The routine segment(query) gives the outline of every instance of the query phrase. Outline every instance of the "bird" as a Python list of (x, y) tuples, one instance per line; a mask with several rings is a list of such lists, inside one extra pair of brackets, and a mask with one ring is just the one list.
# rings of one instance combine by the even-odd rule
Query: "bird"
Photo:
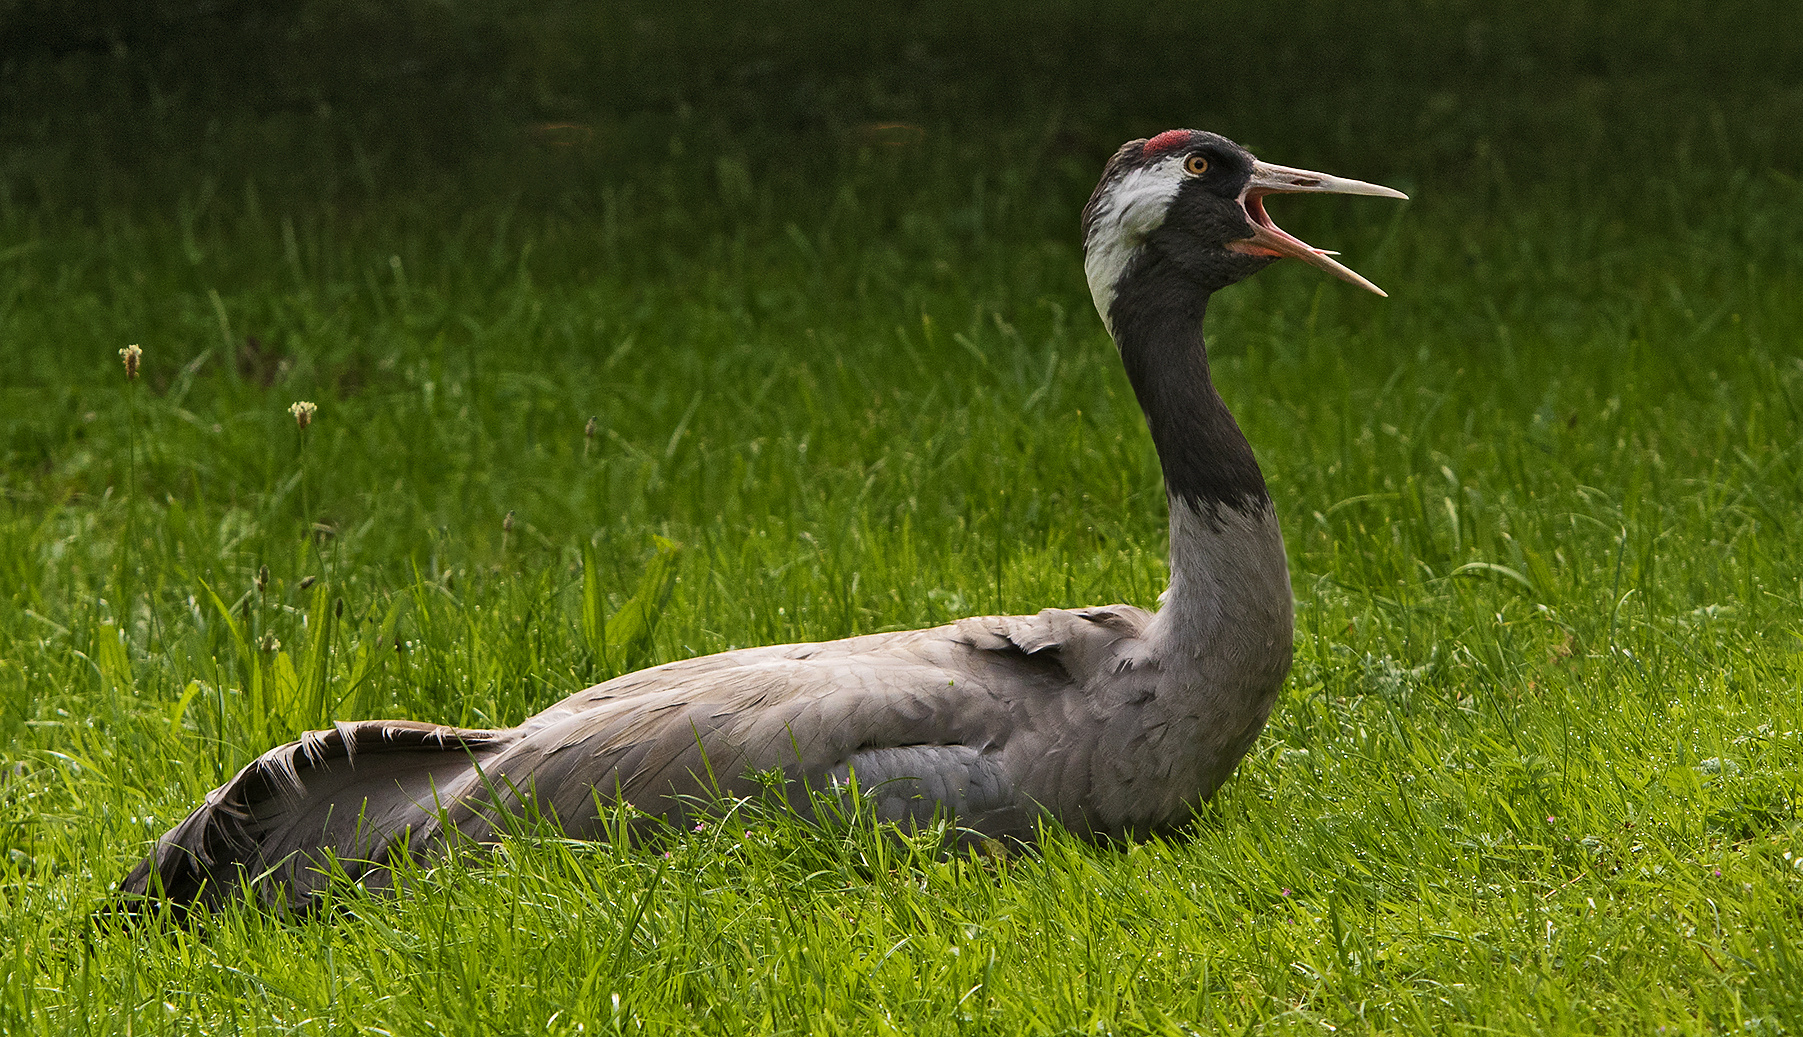
[(493, 843), (519, 817), (550, 818), (571, 839), (607, 840), (616, 806), (656, 823), (685, 824), (701, 803), (755, 793), (775, 779), (798, 808), (857, 789), (877, 819), (905, 826), (945, 825), (961, 839), (1033, 842), (1048, 820), (1081, 840), (1135, 840), (1179, 830), (1228, 778), (1262, 731), (1293, 660), (1293, 597), (1278, 517), (1256, 456), (1212, 381), (1202, 325), (1210, 295), (1288, 256), (1382, 295), (1370, 281), (1275, 225), (1263, 205), (1270, 194), (1319, 193), (1407, 198), (1392, 188), (1264, 162), (1224, 136), (1200, 130), (1172, 130), (1124, 144), (1109, 160), (1081, 216), (1085, 276), (1097, 310), (1118, 351), (1161, 463), (1169, 512), (1169, 581), (1155, 612), (1122, 604), (959, 619), (943, 626), (822, 642), (745, 648), (653, 666), (579, 691), (512, 728), (474, 730), (408, 720), (341, 722), (261, 754), (167, 832), (118, 887), (127, 901), (182, 912), (245, 898), (274, 910), (310, 911), (336, 874), (372, 889), (392, 888), (399, 858), (424, 859), (453, 845)]

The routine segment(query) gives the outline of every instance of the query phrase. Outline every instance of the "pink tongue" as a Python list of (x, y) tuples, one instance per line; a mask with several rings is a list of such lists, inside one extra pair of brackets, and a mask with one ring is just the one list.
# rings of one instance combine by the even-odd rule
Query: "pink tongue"
[[(1245, 200), (1245, 208), (1254, 221), (1269, 233), (1301, 250), (1318, 254), (1327, 254), (1325, 250), (1318, 249), (1302, 241), (1276, 225), (1264, 207), (1263, 194), (1250, 194)], [(1239, 250), (1251, 254), (1282, 257), (1289, 254), (1248, 242)]]
[(1283, 258), (1283, 253), (1278, 252), (1255, 244), (1249, 241), (1238, 241), (1228, 243), (1226, 247), (1230, 250), (1250, 255), (1278, 258)]

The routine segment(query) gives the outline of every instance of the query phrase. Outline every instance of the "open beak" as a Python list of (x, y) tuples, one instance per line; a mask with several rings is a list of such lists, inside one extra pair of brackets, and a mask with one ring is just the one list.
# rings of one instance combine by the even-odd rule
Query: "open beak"
[(1272, 194), (1305, 193), (1324, 193), (1372, 196), (1407, 200), (1406, 194), (1386, 187), (1309, 171), (1256, 161), (1251, 178), (1239, 200), (1253, 228), (1251, 237), (1230, 243), (1226, 247), (1247, 254), (1296, 258), (1382, 296), (1387, 294), (1365, 278), (1332, 258), (1336, 253), (1311, 246), (1276, 226), (1264, 209), (1263, 197)]

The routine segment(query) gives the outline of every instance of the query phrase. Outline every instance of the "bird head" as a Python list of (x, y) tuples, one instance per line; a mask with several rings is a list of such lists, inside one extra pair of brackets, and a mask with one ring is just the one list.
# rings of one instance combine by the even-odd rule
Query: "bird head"
[(1121, 278), (1134, 275), (1141, 264), (1168, 264), (1205, 293), (1238, 282), (1282, 257), (1294, 257), (1383, 296), (1382, 290), (1332, 257), (1337, 254), (1310, 246), (1276, 226), (1264, 209), (1265, 196), (1283, 193), (1334, 193), (1405, 199), (1405, 194), (1382, 186), (1259, 161), (1245, 149), (1218, 134), (1193, 130), (1170, 130), (1151, 138), (1127, 142), (1110, 160), (1083, 213), (1086, 274), (1099, 311), (1112, 329), (1111, 309)]

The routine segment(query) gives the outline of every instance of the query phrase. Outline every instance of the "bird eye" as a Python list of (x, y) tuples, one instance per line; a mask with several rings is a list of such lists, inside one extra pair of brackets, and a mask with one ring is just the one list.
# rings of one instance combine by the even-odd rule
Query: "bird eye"
[(1188, 157), (1184, 163), (1184, 169), (1187, 174), (1197, 176), (1204, 174), (1209, 168), (1209, 161), (1204, 155), (1196, 154)]

